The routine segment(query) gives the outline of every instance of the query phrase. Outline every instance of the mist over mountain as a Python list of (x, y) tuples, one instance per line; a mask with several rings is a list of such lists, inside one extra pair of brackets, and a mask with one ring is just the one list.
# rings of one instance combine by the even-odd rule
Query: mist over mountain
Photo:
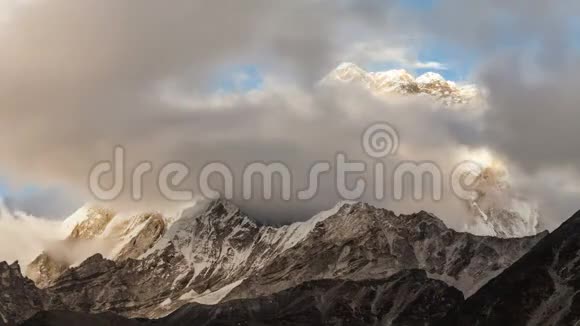
[(139, 0), (2, 0), (0, 12), (0, 325), (270, 325), (451, 326), (455, 325), (580, 326), (578, 212), (580, 193), (580, 144), (577, 140), (580, 96), (580, 2), (576, 0), (449, 0), (427, 1), (325, 0), (210, 0)]
[[(304, 166), (330, 158), (338, 151), (349, 153), (353, 159), (365, 159), (358, 151), (358, 136), (371, 122), (386, 120), (401, 129), (407, 155), (400, 159), (432, 160), (443, 166), (456, 164), (454, 151), (486, 148), (505, 162), (516, 179), (513, 186), (541, 205), (548, 230), (556, 228), (574, 209), (576, 171), (575, 144), (563, 140), (574, 139), (576, 66), (577, 51), (565, 41), (575, 34), (567, 19), (579, 6), (573, 1), (565, 0), (549, 5), (500, 4), (487, 0), (477, 0), (474, 9), (457, 0), (447, 0), (425, 12), (417, 12), (396, 2), (301, 1), (279, 7), (260, 0), (242, 5), (223, 3), (208, 5), (184, 1), (168, 7), (147, 0), (136, 6), (60, 0), (12, 6), (7, 19), (3, 19), (0, 41), (6, 51), (0, 63), (2, 100), (0, 125), (2, 169), (19, 183), (38, 183), (56, 186), (89, 202), (93, 199), (86, 183), (88, 173), (96, 163), (111, 159), (114, 146), (120, 145), (128, 149), (128, 165), (146, 161), (155, 163), (155, 174), (166, 162), (181, 161), (197, 172), (208, 161), (221, 161), (238, 170), (254, 160), (287, 162), (296, 173), (297, 185), (307, 180)], [(465, 84), (478, 84), (488, 110), (458, 113), (444, 112), (439, 105), (421, 100), (384, 104), (352, 90), (322, 91), (314, 85), (348, 56), (368, 71), (389, 71), (367, 67), (385, 65), (423, 71), (408, 73), (417, 80), (405, 87), (414, 92), (418, 87), (434, 94), (449, 92), (452, 103), (473, 90)], [(328, 185), (317, 200), (301, 205), (293, 203), (237, 202), (265, 220), (281, 217), (286, 221), (301, 219), (332, 206), (339, 198), (330, 194)], [(231, 67), (251, 67), (259, 72), (260, 86), (245, 92), (214, 92), (208, 81)], [(438, 47), (429, 52), (454, 52), (468, 62), (480, 57), (468, 73), (460, 74), (455, 87), (434, 74), (424, 74), (425, 67), (435, 67), (442, 76), (463, 69), (451, 57), (448, 64), (421, 60), (421, 45), (434, 43)], [(458, 204), (440, 205), (406, 203), (392, 209), (406, 213), (426, 208), (448, 218), (460, 209)], [(154, 180), (147, 179), (148, 203), (165, 204), (156, 191)], [(511, 28), (498, 28), (493, 25), (499, 11), (514, 19)], [(520, 51), (501, 47), (507, 37), (521, 46)], [(559, 127), (557, 134), (534, 121), (551, 121)], [(126, 206), (129, 201), (126, 193), (119, 201)], [(390, 74), (375, 75), (388, 82)], [(187, 182), (188, 188), (196, 188), (197, 182)], [(39, 51), (51, 54), (30, 55)], [(537, 20), (540, 11), (545, 19)], [(547, 142), (550, 146), (535, 146)]]

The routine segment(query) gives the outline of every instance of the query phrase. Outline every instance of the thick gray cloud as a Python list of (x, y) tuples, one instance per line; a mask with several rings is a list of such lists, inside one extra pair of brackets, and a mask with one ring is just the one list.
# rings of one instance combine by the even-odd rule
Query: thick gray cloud
[[(305, 85), (311, 84), (333, 65), (332, 56), (339, 36), (350, 26), (363, 26), (380, 23), (381, 11), (373, 10), (379, 3), (362, 6), (353, 1), (297, 1), (277, 3), (262, 0), (238, 1), (175, 1), (169, 4), (151, 0), (134, 1), (58, 0), (54, 1), (37, 1), (19, 8), (0, 29), (1, 56), (0, 61), (0, 150), (3, 154), (3, 170), (22, 182), (43, 183), (78, 187), (74, 192), (87, 195), (87, 174), (95, 163), (110, 158), (114, 145), (122, 145), (130, 151), (132, 163), (148, 159), (158, 163), (178, 159), (194, 166), (212, 157), (203, 154), (203, 149), (216, 142), (215, 137), (227, 133), (234, 140), (239, 131), (256, 130), (254, 116), (264, 111), (250, 108), (246, 111), (226, 112), (192, 111), (163, 102), (159, 91), (166, 81), (186, 82), (190, 89), (205, 89), (208, 78), (225, 66), (259, 62), (272, 72), (284, 72)], [(238, 139), (232, 148), (243, 148), (245, 140), (256, 142), (245, 146), (268, 146), (268, 140), (250, 135)], [(263, 122), (274, 118), (270, 115), (264, 115)], [(273, 102), (267, 105), (284, 105), (282, 98), (281, 103)], [(276, 117), (273, 125), (281, 123)]]
[[(160, 101), (157, 88), (163, 80), (185, 77), (191, 88), (202, 88), (209, 75), (225, 64), (244, 63), (244, 59), (270, 61), (278, 69), (291, 69), (306, 80), (325, 68), (321, 63), (331, 64), (327, 58), (333, 46), (331, 36), (344, 16), (355, 20), (348, 2), (343, 1), (344, 8), (327, 1), (297, 1), (274, 4), (269, 1), (174, 1), (170, 5), (150, 0), (136, 2), (130, 1), (58, 0), (34, 2), (20, 9), (0, 31), (2, 50), (0, 61), (0, 134), (1, 138), (0, 149), (5, 155), (4, 164), (25, 171), (24, 175), (34, 180), (40, 176), (55, 180), (84, 177), (90, 166), (101, 159), (116, 144), (140, 146), (144, 139), (161, 139), (167, 130), (193, 129), (201, 123), (198, 115), (176, 110)], [(326, 15), (318, 15), (324, 7)]]
[(490, 65), (484, 74), (485, 85), (489, 88), (489, 97), (490, 109), (485, 118), (485, 139), (494, 144), (529, 171), (558, 166), (564, 167), (573, 166), (580, 170), (580, 144), (577, 139), (580, 116), (579, 106), (580, 96), (577, 90), (580, 83), (580, 66), (578, 62), (579, 54), (573, 60), (548, 71), (542, 71), (540, 76), (536, 76), (533, 65), (522, 64), (519, 57), (511, 57), (495, 61), (495, 65)]
[[(360, 151), (360, 134), (371, 121), (387, 120), (400, 129), (405, 159), (434, 160), (446, 168), (453, 166), (453, 152), (459, 145), (488, 146), (519, 167), (532, 179), (536, 170), (557, 165), (575, 165), (578, 146), (573, 142), (577, 80), (574, 49), (565, 46), (568, 35), (566, 23), (579, 5), (572, 1), (442, 1), (426, 16), (390, 10), (390, 2), (368, 1), (207, 1), (178, 0), (167, 3), (154, 0), (131, 1), (55, 0), (35, 2), (19, 10), (0, 30), (0, 148), (3, 168), (26, 181), (54, 183), (77, 187), (75, 192), (87, 195), (87, 175), (93, 164), (111, 157), (114, 145), (127, 147), (130, 164), (145, 160), (159, 164), (176, 160), (187, 162), (195, 171), (211, 160), (221, 160), (239, 170), (252, 160), (283, 161), (292, 166), (298, 180), (307, 180), (305, 163), (329, 158), (339, 151), (347, 151), (354, 159), (366, 157)], [(340, 45), (362, 32), (387, 36), (407, 33), (480, 53), (487, 64), (481, 80), (488, 93), (489, 109), (480, 121), (477, 116), (440, 111), (423, 101), (385, 104), (354, 90), (327, 91), (308, 87), (334, 65)], [(162, 100), (160, 90), (170, 82), (198, 91), (208, 88), (207, 80), (226, 65), (253, 64), (257, 62), (271, 74), (283, 75), (299, 84), (299, 89), (266, 89), (265, 94), (244, 96), (216, 105), (202, 99), (190, 105)], [(245, 205), (270, 220), (287, 220), (310, 213), (335, 201), (338, 197), (327, 184), (327, 193), (311, 203)], [(446, 204), (402, 203), (400, 210), (432, 209), (460, 226), (463, 211), (455, 208), (461, 204), (455, 201)], [(510, 57), (496, 51), (497, 46), (505, 43), (522, 44), (522, 51)], [(534, 61), (540, 73), (518, 64), (528, 58), (537, 40), (540, 50)], [(544, 141), (549, 146), (536, 146)]]
[[(311, 92), (267, 89), (262, 92), (245, 96), (230, 103), (219, 105), (209, 110), (193, 106), (193, 111), (203, 116), (203, 124), (198, 126), (199, 136), (192, 137), (190, 153), (182, 147), (179, 154), (189, 158), (189, 164), (199, 171), (201, 164), (215, 160), (225, 163), (235, 170), (235, 182), (240, 182), (243, 168), (252, 162), (284, 162), (290, 169), (293, 175), (294, 189), (301, 189), (306, 186), (310, 166), (319, 161), (331, 162), (334, 170), (321, 178), (321, 185), (317, 196), (310, 201), (263, 201), (255, 198), (251, 201), (238, 201), (241, 205), (252, 213), (268, 220), (285, 221), (305, 217), (323, 208), (329, 207), (341, 199), (336, 189), (334, 173), (337, 153), (346, 153), (349, 161), (365, 161), (370, 168), (375, 161), (363, 151), (361, 144), (362, 135), (366, 128), (378, 122), (387, 121), (398, 129), (401, 145), (397, 155), (385, 159), (388, 170), (385, 176), (387, 189), (386, 198), (381, 201), (375, 200), (372, 192), (374, 181), (372, 169), (356, 176), (365, 178), (369, 186), (363, 200), (399, 211), (410, 212), (427, 209), (438, 213), (454, 226), (460, 228), (469, 214), (464, 204), (446, 189), (444, 202), (430, 202), (430, 188), (426, 186), (425, 201), (414, 201), (409, 192), (403, 201), (393, 201), (393, 171), (399, 163), (405, 160), (421, 161), (433, 161), (438, 163), (443, 173), (449, 174), (461, 160), (456, 151), (459, 145), (451, 131), (453, 125), (464, 119), (469, 120), (470, 112), (451, 112), (427, 99), (419, 98), (400, 99), (386, 102), (371, 95), (365, 90), (348, 86), (335, 88), (317, 88)], [(237, 183), (238, 196), (242, 187)]]

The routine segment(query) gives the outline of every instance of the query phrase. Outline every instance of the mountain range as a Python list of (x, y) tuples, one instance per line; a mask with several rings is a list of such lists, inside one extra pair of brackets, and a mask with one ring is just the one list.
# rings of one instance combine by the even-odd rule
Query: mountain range
[[(49, 252), (42, 253), (26, 270), (36, 283), (23, 276), (17, 263), (0, 265), (3, 298), (0, 302), (0, 316), (6, 322), (22, 322), (42, 311), (52, 310), (94, 314), (111, 313), (128, 318), (146, 318), (155, 319), (182, 313), (182, 307), (192, 304), (211, 305), (229, 304), (227, 309), (247, 309), (258, 306), (269, 296), (271, 302), (293, 298), (306, 287), (314, 292), (304, 293), (303, 303), (320, 300), (345, 287), (354, 291), (331, 304), (330, 311), (337, 305), (352, 306), (353, 302), (342, 302), (350, 297), (357, 302), (359, 294), (376, 291), (378, 284), (398, 283), (430, 296), (433, 291), (450, 292), (453, 300), (471, 295), (530, 250), (546, 233), (530, 237), (508, 239), (478, 236), (449, 229), (440, 219), (426, 212), (407, 215), (400, 215), (362, 203), (343, 203), (306, 221), (280, 227), (263, 225), (253, 220), (227, 200), (199, 201), (174, 216), (165, 216), (153, 213), (130, 216), (117, 215), (111, 210), (84, 208), (63, 222), (63, 226), (72, 230), (65, 246), (73, 246), (79, 241), (101, 240), (108, 244), (106, 254), (96, 254), (79, 263), (61, 261)], [(402, 302), (392, 317), (379, 317), (390, 312), (377, 312), (376, 318), (390, 318), (412, 308), (409, 302)], [(393, 287), (373, 294), (379, 300), (392, 300)], [(202, 316), (214, 307), (194, 308), (192, 314)], [(373, 309), (373, 300), (359, 302), (361, 309)], [(438, 311), (419, 318), (434, 319), (431, 315), (444, 316), (448, 311)], [(284, 313), (270, 307), (269, 313), (287, 319)], [(310, 313), (325, 315), (326, 307)], [(426, 300), (419, 295), (416, 300)]]
[(384, 71), (370, 72), (353, 63), (346, 62), (339, 65), (320, 82), (324, 85), (334, 85), (338, 84), (357, 85), (369, 90), (373, 94), (382, 97), (389, 97), (395, 95), (427, 96), (432, 99), (436, 99), (447, 105), (451, 106), (468, 103), (479, 98), (480, 92), (476, 85), (468, 84), (462, 84), (447, 80), (439, 74), (432, 72), (428, 72), (415, 78), (411, 73), (403, 69), (396, 69)]
[[(174, 277), (185, 253), (176, 248), (185, 238), (184, 232), (163, 249), (154, 251), (141, 260), (111, 261), (97, 254), (80, 265), (68, 269), (47, 288), (41, 289), (21, 274), (18, 264), (0, 263), (0, 323), (28, 325), (354, 325), (555, 325), (576, 325), (580, 319), (578, 304), (580, 265), (580, 242), (577, 231), (580, 226), (580, 211), (551, 234), (543, 233), (534, 237), (505, 239), (475, 236), (446, 229), (438, 219), (427, 213), (401, 216), (360, 203), (343, 203), (340, 207), (324, 215), (306, 235), (269, 264), (263, 263), (251, 274), (238, 273), (242, 280), (212, 292), (205, 291), (202, 296), (180, 295), (189, 289), (227, 282), (239, 270), (224, 268), (226, 258), (218, 254), (199, 272), (195, 271), (196, 262), (187, 277)], [(216, 243), (232, 245), (232, 237), (221, 238), (218, 224), (228, 229), (224, 221), (245, 216), (226, 201), (214, 201), (196, 214), (182, 217), (191, 221), (211, 221)], [(473, 289), (473, 293), (458, 290), (450, 284), (463, 278), (458, 275), (470, 275), (454, 286)], [(264, 234), (257, 230), (252, 245), (261, 243)], [(264, 257), (272, 248), (262, 248)], [(379, 273), (377, 266), (387, 272)]]

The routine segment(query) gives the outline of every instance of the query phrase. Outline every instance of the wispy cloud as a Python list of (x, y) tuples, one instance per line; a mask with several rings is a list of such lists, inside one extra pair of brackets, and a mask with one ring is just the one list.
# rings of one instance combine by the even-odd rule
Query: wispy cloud
[(341, 55), (345, 61), (351, 61), (363, 65), (389, 64), (398, 67), (408, 69), (421, 69), (444, 70), (448, 69), (447, 65), (443, 63), (435, 61), (422, 61), (418, 59), (417, 51), (410, 47), (394, 43), (388, 44), (381, 41), (368, 42), (355, 43)]

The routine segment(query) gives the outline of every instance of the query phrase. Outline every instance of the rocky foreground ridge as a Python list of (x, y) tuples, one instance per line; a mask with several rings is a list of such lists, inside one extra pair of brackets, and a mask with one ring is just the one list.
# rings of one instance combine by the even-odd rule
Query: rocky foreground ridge
[(441, 319), (463, 301), (462, 293), (440, 281), (429, 279), (424, 271), (416, 270), (406, 270), (398, 273), (385, 280), (354, 281), (334, 280), (322, 280), (307, 282), (301, 285), (269, 296), (244, 300), (234, 300), (215, 305), (190, 304), (183, 307), (174, 313), (158, 320), (132, 320), (112, 314), (89, 314), (58, 311), (39, 313), (21, 325), (72, 325), (81, 323), (85, 326), (98, 325), (217, 325), (356, 325), (382, 325), (387, 323), (394, 326), (402, 326), (425, 325)]
[(477, 325), (552, 326), (576, 326), (580, 324), (580, 212), (578, 212), (551, 234), (547, 236), (519, 260), (465, 301), (457, 311), (451, 314), (438, 325)]

